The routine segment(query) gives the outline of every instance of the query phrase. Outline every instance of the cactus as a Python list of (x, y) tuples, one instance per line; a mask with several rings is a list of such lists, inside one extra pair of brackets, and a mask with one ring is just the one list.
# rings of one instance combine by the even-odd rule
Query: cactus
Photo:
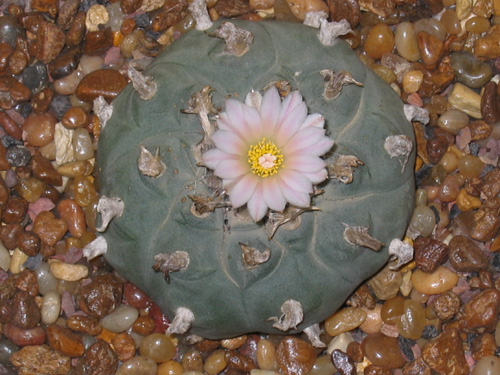
[[(157, 91), (151, 99), (143, 100), (131, 84), (112, 102), (113, 114), (102, 131), (98, 145), (98, 179), (100, 194), (123, 203), (123, 213), (113, 218), (102, 234), (107, 244), (106, 259), (124, 276), (149, 295), (176, 324), (176, 332), (188, 332), (212, 339), (230, 337), (249, 332), (292, 333), (313, 326), (331, 315), (361, 283), (380, 269), (390, 258), (389, 245), (393, 239), (403, 237), (413, 206), (414, 184), (413, 176), (414, 152), (412, 127), (403, 113), (403, 104), (390, 87), (363, 65), (346, 43), (337, 40), (328, 46), (319, 42), (317, 29), (297, 23), (230, 21), (245, 33), (247, 39), (231, 50), (223, 39), (213, 35), (218, 24), (206, 32), (194, 30), (187, 33), (165, 50), (143, 73), (155, 83)], [(204, 164), (204, 154), (214, 147), (211, 137), (216, 130), (216, 117), (225, 111), (228, 97), (243, 103), (252, 90), (262, 94), (274, 84), (283, 98), (296, 90), (301, 94), (309, 113), (322, 115), (327, 136), (336, 142), (322, 158), (329, 178), (315, 185), (308, 208), (288, 204), (284, 212), (269, 210), (263, 219), (249, 217), (245, 206), (233, 208), (219, 177)], [(340, 79), (345, 83), (341, 88), (334, 86)]]

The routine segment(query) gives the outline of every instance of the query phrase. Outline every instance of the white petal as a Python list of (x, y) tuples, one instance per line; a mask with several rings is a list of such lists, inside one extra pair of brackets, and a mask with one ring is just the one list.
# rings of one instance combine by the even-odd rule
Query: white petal
[(317, 172), (325, 167), (325, 162), (320, 158), (316, 156), (300, 155), (298, 156), (287, 157), (286, 162), (287, 160), (287, 168), (295, 170), (301, 172), (312, 173)]
[(323, 128), (324, 126), (325, 120), (323, 116), (317, 113), (315, 113), (307, 116), (306, 120), (302, 124), (301, 128), (311, 127), (316, 127)]
[(227, 124), (232, 128), (234, 132), (244, 139), (246, 134), (248, 134), (249, 130), (245, 120), (244, 109), (246, 106), (238, 101), (233, 99), (228, 99), (226, 102), (225, 112), (226, 120)]
[(275, 86), (271, 86), (264, 94), (260, 114), (265, 137), (271, 136), (274, 132), (277, 123), (278, 123), (281, 101), (278, 90)]
[(232, 183), (230, 187), (228, 187), (228, 192), (231, 203), (234, 208), (237, 208), (242, 206), (248, 202), (254, 193), (257, 185), (259, 181), (259, 177), (252, 174), (248, 174), (243, 176), (235, 182)]
[(218, 149), (229, 154), (244, 155), (247, 151), (245, 142), (239, 136), (232, 132), (222, 130), (218, 130), (210, 137)]
[(258, 222), (266, 215), (268, 208), (264, 201), (263, 194), (262, 184), (258, 184), (252, 196), (248, 202), (247, 207), (250, 215), (254, 221)]
[(302, 173), (314, 184), (318, 184), (326, 180), (328, 175), (326, 168), (314, 173)]
[(248, 131), (244, 136), (245, 140), (252, 143), (255, 141), (260, 141), (263, 136), (263, 131), (261, 119), (258, 111), (253, 108), (248, 107), (244, 107), (243, 110)]
[(264, 200), (267, 206), (273, 210), (281, 212), (283, 211), (287, 202), (280, 188), (279, 179), (273, 177), (276, 176), (269, 176), (271, 177), (264, 178), (262, 182), (263, 188), (263, 194)]
[(278, 175), (284, 183), (294, 190), (305, 193), (313, 193), (312, 185), (309, 179), (301, 173), (287, 168), (283, 169), (279, 171)]
[(246, 173), (250, 172), (248, 163), (244, 162), (240, 160), (230, 159), (226, 158), (226, 160), (221, 161), (218, 165), (216, 169), (214, 170), (214, 174), (220, 178), (225, 179), (234, 179)]
[(292, 109), (303, 101), (302, 96), (299, 91), (294, 91), (288, 95), (283, 99), (280, 112), (279, 121), (282, 121), (283, 119)]
[(210, 149), (202, 154), (202, 160), (206, 167), (210, 168), (211, 169), (216, 169), (220, 162), (227, 159), (229, 155), (228, 154), (217, 149)]
[(324, 136), (325, 130), (320, 128), (312, 127), (301, 129), (292, 136), (284, 146), (282, 146), (282, 151), (285, 155), (289, 155), (294, 153), (300, 150), (307, 148), (311, 146), (315, 146), (319, 143), (323, 141), (323, 139), (330, 139)]
[(277, 133), (275, 137), (278, 145), (284, 145), (301, 127), (303, 123), (307, 116), (307, 107), (304, 102), (302, 102), (293, 108), (281, 121), (277, 129)]
[(292, 205), (298, 207), (310, 207), (311, 196), (307, 193), (297, 191), (293, 189), (281, 180), (280, 184), (280, 188), (287, 201)]

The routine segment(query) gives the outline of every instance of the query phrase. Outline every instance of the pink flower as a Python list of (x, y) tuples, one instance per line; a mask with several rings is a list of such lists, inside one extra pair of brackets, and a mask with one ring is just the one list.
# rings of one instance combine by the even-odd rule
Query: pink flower
[(327, 178), (326, 164), (321, 156), (330, 150), (334, 142), (325, 135), (324, 118), (319, 114), (307, 114), (308, 110), (301, 94), (296, 90), (281, 100), (277, 88), (273, 86), (262, 95), (254, 91), (247, 96), (245, 104), (233, 99), (227, 100), (225, 111), (221, 113), (217, 121), (218, 129), (211, 138), (215, 146), (203, 154), (202, 159), (205, 166), (213, 170), (215, 175), (222, 179), (223, 186), (234, 209), (246, 205), (250, 215), (254, 221), (259, 221), (265, 216), (269, 208), (282, 213), (287, 203), (299, 207), (309, 207), (314, 184), (319, 184)]

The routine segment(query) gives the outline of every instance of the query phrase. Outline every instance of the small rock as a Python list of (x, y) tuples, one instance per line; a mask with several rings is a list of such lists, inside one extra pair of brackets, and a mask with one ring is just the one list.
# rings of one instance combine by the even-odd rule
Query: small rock
[(103, 318), (111, 312), (114, 311), (121, 302), (122, 294), (122, 285), (115, 276), (108, 274), (96, 276), (91, 283), (86, 285), (81, 288), (81, 293), (87, 308), (99, 318)]
[(435, 36), (424, 31), (420, 31), (417, 35), (418, 46), (423, 63), (426, 68), (431, 69), (435, 68), (436, 64), (440, 59), (443, 52), (443, 42)]
[(120, 361), (124, 362), (134, 357), (136, 353), (135, 343), (133, 338), (127, 333), (123, 332), (115, 336), (112, 340), (112, 344), (117, 356)]
[(70, 358), (61, 354), (58, 351), (50, 349), (47, 345), (38, 345), (34, 346), (28, 346), (11, 355), (10, 361), (17, 367), (20, 374), (56, 374), (61, 375), (68, 374), (71, 367)]
[(464, 305), (462, 313), (460, 317), (460, 326), (467, 330), (472, 331), (476, 330), (480, 328), (485, 328), (494, 326), (500, 307), (500, 291), (492, 288), (482, 291), (471, 299), (469, 302)]
[(386, 336), (381, 333), (374, 333), (366, 336), (361, 343), (361, 349), (364, 354), (374, 365), (394, 369), (404, 366), (406, 362), (400, 351), (398, 341), (396, 338)]
[(423, 237), (419, 237), (414, 243), (414, 259), (418, 268), (419, 268), (425, 272), (432, 272), (440, 265), (445, 262), (448, 256), (449, 248), (445, 244), (440, 241), (430, 238)]
[(489, 124), (494, 124), (500, 121), (500, 96), (498, 92), (498, 86), (496, 82), (490, 81), (484, 85), (484, 89), (481, 98), (480, 108), (483, 119)]
[(457, 109), (466, 113), (472, 117), (478, 119), (482, 119), (481, 110), (481, 96), (471, 89), (460, 83), (455, 83), (453, 88), (448, 97), (448, 101), (450, 105)]
[(93, 336), (96, 336), (101, 333), (102, 327), (99, 321), (96, 317), (90, 316), (78, 315), (74, 315), (69, 318), (66, 322), (67, 327), (76, 332), (78, 332)]
[(305, 375), (311, 371), (317, 357), (316, 352), (313, 346), (307, 342), (298, 338), (290, 336), (288, 336), (283, 338), (283, 339), (278, 346), (276, 352), (276, 356), (280, 369), (286, 375)]
[(485, 357), (495, 355), (496, 350), (497, 346), (495, 341), (495, 337), (490, 333), (484, 333), (476, 338), (473, 342), (471, 350), (473, 359), (477, 362), (478, 361)]
[(469, 367), (464, 355), (463, 344), (459, 332), (455, 329), (449, 329), (440, 334), (438, 337), (427, 342), (422, 349), (422, 357), (423, 359), (431, 369), (442, 375), (469, 375)]
[(456, 294), (451, 291), (447, 291), (447, 292), (440, 294), (437, 298), (432, 301), (431, 305), (436, 316), (444, 322), (451, 320), (458, 312), (460, 308), (461, 304), (461, 300)]
[(387, 266), (369, 280), (368, 285), (372, 290), (378, 299), (383, 300), (387, 300), (396, 296), (403, 281), (403, 277), (401, 272), (392, 270)]
[(487, 200), (483, 202), (483, 204), (474, 215), (474, 221), (470, 230), (469, 234), (472, 239), (484, 242), (490, 241), (495, 235), (500, 227), (500, 198), (496, 198)]
[(57, 325), (51, 325), (46, 328), (47, 340), (48, 344), (54, 349), (66, 356), (73, 357), (79, 357), (83, 355), (85, 350), (84, 345), (83, 347), (82, 339), (73, 333), (67, 328), (62, 327)]
[(3, 332), (5, 337), (9, 339), (14, 343), (19, 346), (23, 346), (40, 345), (44, 343), (46, 339), (46, 335), (44, 329), (40, 327), (36, 327), (31, 329), (25, 329), (19, 328), (9, 323), (4, 325)]
[(43, 243), (50, 246), (54, 246), (57, 242), (63, 238), (67, 230), (67, 225), (65, 221), (61, 219), (57, 219), (53, 213), (49, 211), (43, 211), (38, 214), (34, 222), (33, 228), (33, 232), (37, 234), (40, 238)]
[(118, 71), (109, 69), (99, 69), (88, 74), (82, 79), (77, 87), (75, 95), (81, 100), (90, 103), (99, 96), (103, 96), (108, 102), (112, 101), (121, 91), (126, 86), (127, 82), (125, 78)]
[(59, 54), (64, 46), (65, 35), (63, 31), (55, 24), (50, 22), (42, 22), (39, 26), (37, 37), (37, 41), (35, 45), (36, 54), (36, 58), (42, 62), (47, 64), (54, 60)]
[(485, 253), (482, 252), (478, 245), (475, 244), (469, 237), (463, 236), (454, 236), (449, 243), (449, 259), (454, 268), (458, 271), (467, 272), (478, 272), (487, 268), (489, 263), (489, 260)]
[(26, 330), (34, 328), (38, 326), (41, 320), (40, 309), (35, 301), (34, 297), (23, 291), (19, 291), (14, 297), (12, 301), (11, 308), (11, 323), (20, 328)]

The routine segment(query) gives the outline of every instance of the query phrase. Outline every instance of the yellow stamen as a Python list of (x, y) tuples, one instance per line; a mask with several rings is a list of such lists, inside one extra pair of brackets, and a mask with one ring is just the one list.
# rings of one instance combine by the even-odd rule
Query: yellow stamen
[(266, 177), (271, 176), (277, 173), (279, 168), (283, 166), (284, 157), (279, 148), (272, 142), (263, 138), (259, 143), (250, 146), (248, 153), (248, 162), (250, 165), (253, 173), (261, 177)]

